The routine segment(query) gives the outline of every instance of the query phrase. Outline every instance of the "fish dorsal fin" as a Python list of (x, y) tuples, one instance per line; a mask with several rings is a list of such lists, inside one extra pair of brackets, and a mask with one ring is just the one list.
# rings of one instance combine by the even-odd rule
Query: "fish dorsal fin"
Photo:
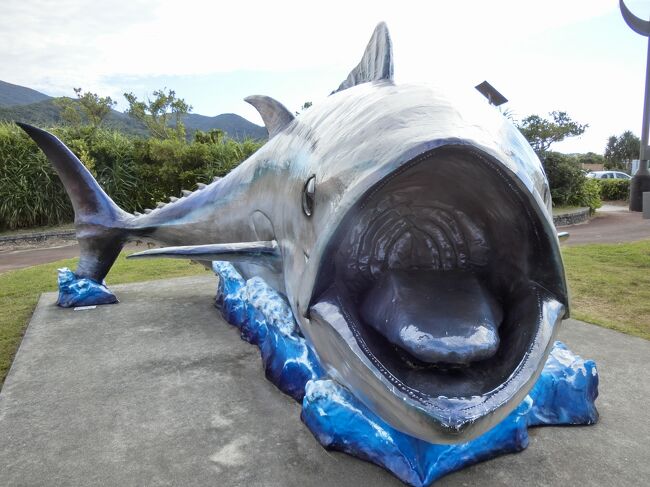
[(293, 121), (295, 117), (284, 105), (271, 97), (259, 95), (255, 95), (245, 98), (245, 101), (254, 106), (262, 118), (269, 135), (269, 139), (273, 137)]
[(350, 73), (347, 78), (333, 93), (336, 93), (357, 85), (368, 82), (379, 80), (392, 80), (393, 76), (392, 43), (387, 26), (384, 22), (380, 22), (376, 27), (368, 44), (360, 62)]
[(277, 242), (273, 241), (258, 241), (223, 244), (214, 244), (190, 246), (167, 247), (147, 250), (129, 255), (127, 258), (155, 258), (160, 257), (195, 260), (200, 261), (219, 261), (246, 262), (265, 266), (276, 270), (280, 269), (280, 253)]

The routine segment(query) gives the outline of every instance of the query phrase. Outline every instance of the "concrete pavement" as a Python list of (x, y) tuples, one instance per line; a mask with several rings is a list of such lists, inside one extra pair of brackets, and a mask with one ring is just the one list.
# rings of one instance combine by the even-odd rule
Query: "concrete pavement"
[[(55, 293), (43, 294), (0, 395), (0, 483), (5, 486), (295, 486), (370, 485), (374, 487), (402, 485), (395, 478), (378, 467), (342, 454), (324, 451), (299, 419), (300, 406), (264, 378), (257, 348), (241, 341), (235, 328), (225, 323), (213, 306), (216, 278), (202, 276), (113, 287), (122, 303), (84, 311), (65, 310), (54, 307)], [(650, 476), (650, 426), (647, 402), (650, 397), (650, 342), (569, 319), (559, 335), (575, 352), (597, 361), (601, 378), (598, 425), (587, 427), (558, 427), (530, 429), (530, 447), (522, 453), (501, 457), (449, 476), (436, 483), (441, 486), (487, 485), (491, 486), (642, 485)]]

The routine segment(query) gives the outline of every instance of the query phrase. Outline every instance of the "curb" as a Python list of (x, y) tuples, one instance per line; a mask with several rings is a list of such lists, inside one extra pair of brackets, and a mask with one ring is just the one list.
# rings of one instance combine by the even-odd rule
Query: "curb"
[(573, 225), (585, 222), (589, 219), (590, 213), (590, 208), (579, 208), (579, 209), (564, 213), (553, 215), (553, 222), (556, 227)]
[(75, 230), (67, 230), (69, 231), (53, 232), (47, 232), (26, 234), (22, 234), (7, 236), (0, 236), (0, 244), (27, 241), (43, 241), (50, 238), (71, 239), (75, 239)]

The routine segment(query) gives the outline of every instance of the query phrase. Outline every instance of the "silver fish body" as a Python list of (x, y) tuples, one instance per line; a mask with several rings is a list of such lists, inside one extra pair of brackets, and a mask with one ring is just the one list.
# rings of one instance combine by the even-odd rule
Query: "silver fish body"
[(430, 87), (393, 82), (390, 39), (383, 23), (379, 25), (360, 64), (338, 91), (295, 118), (280, 104), (263, 96), (252, 99), (268, 126), (271, 140), (227, 176), (145, 215), (133, 216), (118, 209), (68, 150), (51, 135), (32, 127), (23, 126), (50, 157), (73, 201), (82, 256), (77, 274), (101, 281), (126, 240), (149, 240), (172, 247), (141, 252), (140, 257), (164, 256), (234, 261), (245, 276), (260, 275), (287, 297), (301, 330), (329, 374), (356, 394), (370, 409), (402, 432), (435, 443), (463, 443), (492, 428), (523, 400), (543, 368), (559, 323), (568, 313), (568, 298), (559, 245), (552, 219), (550, 193), (542, 165), (520, 132), (495, 109), (470, 94), (460, 101)]

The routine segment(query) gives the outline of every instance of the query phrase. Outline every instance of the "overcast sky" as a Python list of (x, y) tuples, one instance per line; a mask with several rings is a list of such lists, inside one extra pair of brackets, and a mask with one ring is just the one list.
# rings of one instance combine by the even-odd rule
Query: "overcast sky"
[[(131, 91), (142, 97), (161, 87), (171, 88), (194, 107), (194, 112), (209, 116), (232, 111), (260, 124), (260, 117), (241, 99), (252, 94), (265, 94), (277, 98), (294, 111), (307, 99), (316, 103), (339, 85), (359, 59), (377, 21), (386, 20), (394, 43), (395, 78), (399, 82), (430, 82), (469, 89), (486, 79), (510, 100), (506, 106), (520, 118), (532, 113), (545, 114), (553, 110), (566, 110), (575, 120), (591, 125), (584, 136), (557, 145), (555, 149), (567, 152), (603, 152), (608, 136), (630, 130), (640, 133), (647, 40), (631, 31), (622, 20), (616, 0), (380, 1), (253, 1), (227, 2), (188, 0), (104, 0), (0, 0), (0, 80), (31, 87), (53, 96), (73, 96), (73, 86), (115, 98), (124, 110), (123, 92)], [(644, 20), (650, 15), (650, 0), (626, 0), (631, 10)]]

